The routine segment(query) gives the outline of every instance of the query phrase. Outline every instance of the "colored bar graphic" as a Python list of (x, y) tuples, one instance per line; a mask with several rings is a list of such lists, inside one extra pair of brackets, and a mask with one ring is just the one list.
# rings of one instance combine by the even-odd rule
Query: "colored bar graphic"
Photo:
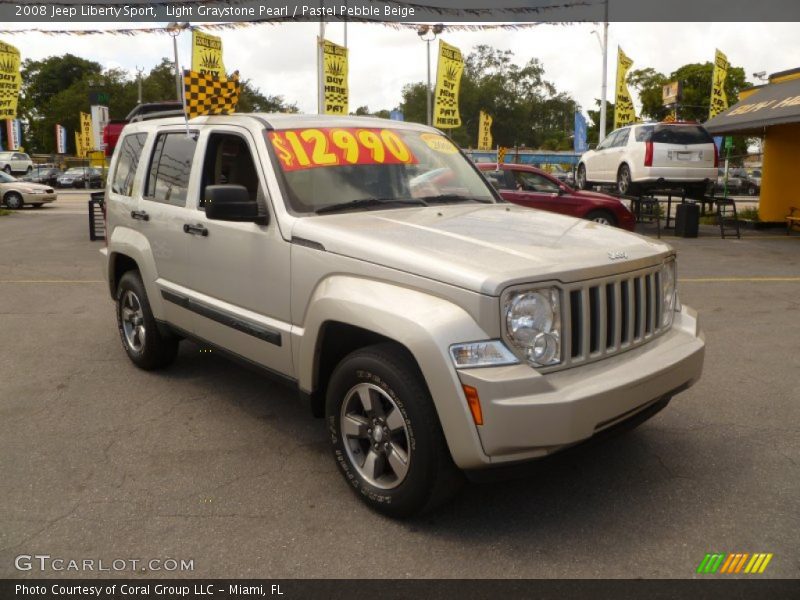
[(696, 570), (698, 574), (739, 574), (744, 567), (744, 573), (749, 574), (759, 574), (763, 573), (774, 555), (771, 553), (757, 553), (753, 554), (745, 553), (707, 553)]

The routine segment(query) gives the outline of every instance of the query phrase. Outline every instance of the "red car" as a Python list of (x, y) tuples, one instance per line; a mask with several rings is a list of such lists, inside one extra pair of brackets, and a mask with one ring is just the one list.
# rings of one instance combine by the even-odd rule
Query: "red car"
[(626, 206), (618, 199), (602, 193), (575, 190), (546, 172), (532, 166), (515, 164), (501, 164), (498, 171), (496, 163), (478, 163), (478, 167), (492, 184), (496, 187), (504, 199), (515, 204), (581, 218), (618, 227), (630, 231), (634, 230), (635, 218)]

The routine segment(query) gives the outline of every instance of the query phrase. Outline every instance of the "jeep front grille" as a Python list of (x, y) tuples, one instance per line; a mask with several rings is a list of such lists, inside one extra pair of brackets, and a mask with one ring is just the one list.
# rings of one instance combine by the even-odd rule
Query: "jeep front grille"
[(575, 284), (564, 286), (564, 324), (562, 346), (562, 363), (556, 368), (563, 368), (593, 361), (620, 353), (648, 342), (666, 329), (662, 324), (663, 309), (661, 299), (660, 265), (643, 270)]

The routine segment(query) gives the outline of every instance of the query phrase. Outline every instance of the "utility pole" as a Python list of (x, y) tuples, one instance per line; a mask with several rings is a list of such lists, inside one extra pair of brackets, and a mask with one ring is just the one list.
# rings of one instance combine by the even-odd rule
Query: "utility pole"
[(178, 55), (177, 38), (180, 36), (181, 32), (189, 27), (189, 23), (185, 22), (184, 23), (172, 22), (165, 28), (173, 39), (174, 60), (176, 91), (176, 99), (182, 102), (183, 98), (182, 90), (183, 88)]
[(142, 98), (142, 75), (145, 68), (139, 68), (137, 64), (136, 68), (137, 76), (138, 91), (137, 104), (142, 104), (143, 99)]
[(604, 7), (604, 25), (602, 49), (603, 53), (602, 70), (601, 100), (600, 113), (599, 133), (598, 144), (605, 138), (607, 125), (607, 79), (608, 57), (609, 0), (605, 0)]
[[(320, 18), (317, 55), (317, 68), (318, 90), (318, 114), (324, 114), (325, 110), (325, 94), (324, 90), (325, 86), (324, 75), (324, 50), (325, 28), (325, 22), (323, 17)], [(320, 0), (320, 8), (324, 8), (324, 0)]]

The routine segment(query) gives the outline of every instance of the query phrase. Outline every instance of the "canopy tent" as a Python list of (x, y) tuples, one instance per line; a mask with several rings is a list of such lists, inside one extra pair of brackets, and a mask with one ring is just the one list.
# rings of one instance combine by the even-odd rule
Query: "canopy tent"
[(724, 112), (706, 122), (704, 127), (713, 135), (740, 134), (761, 136), (767, 127), (800, 122), (800, 79), (794, 79), (785, 82), (769, 84), (760, 87), (733, 106)]

